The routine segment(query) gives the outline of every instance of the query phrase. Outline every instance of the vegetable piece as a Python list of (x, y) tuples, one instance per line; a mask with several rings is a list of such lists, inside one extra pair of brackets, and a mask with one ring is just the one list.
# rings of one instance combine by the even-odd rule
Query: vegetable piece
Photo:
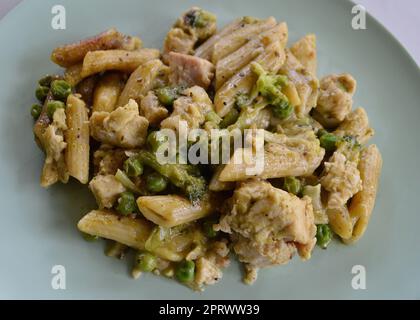
[(84, 239), (85, 240), (89, 242), (92, 242), (97, 240), (100, 238), (96, 235), (92, 235), (87, 233), (82, 232), (82, 235)]
[(206, 121), (211, 122), (217, 125), (221, 123), (222, 119), (222, 118), (217, 115), (213, 110), (210, 110), (205, 116)]
[(295, 194), (293, 195), (298, 195), (301, 193), (302, 189), (302, 185), (299, 179), (298, 179), (294, 177), (285, 177), (284, 180), (283, 188), (290, 193)]
[(338, 137), (335, 135), (324, 130), (320, 130), (318, 133), (319, 138), (321, 147), (325, 149), (326, 151), (331, 152), (335, 151), (337, 147), (337, 143), (339, 142), (339, 137)]
[(59, 76), (55, 75), (46, 75), (38, 81), (39, 85), (41, 86), (50, 87), (52, 81), (60, 79), (59, 78)]
[(213, 229), (213, 225), (217, 223), (216, 221), (212, 220), (205, 220), (203, 224), (203, 228), (204, 232), (207, 237), (212, 238), (216, 237), (218, 234), (218, 232)]
[(160, 132), (158, 131), (153, 131), (148, 135), (147, 140), (147, 142), (150, 147), (152, 151), (156, 152), (161, 145), (165, 142), (167, 141), (167, 136), (160, 134)]
[(184, 283), (188, 283), (192, 281), (193, 281), (195, 273), (195, 263), (192, 261), (182, 261), (177, 267), (175, 273), (176, 278), (181, 282)]
[(184, 89), (180, 87), (164, 87), (156, 90), (155, 92), (158, 98), (160, 103), (167, 107), (168, 107), (172, 106), (174, 101), (179, 97), (181, 92)]
[(35, 94), (36, 98), (41, 102), (43, 103), (45, 100), (49, 92), (49, 87), (44, 86), (40, 86), (36, 89)]
[(191, 171), (187, 165), (177, 164), (160, 164), (157, 159), (155, 154), (149, 151), (141, 150), (137, 156), (142, 164), (150, 167), (159, 173), (163, 176), (169, 179), (169, 181), (177, 187), (181, 189), (193, 203), (200, 199), (204, 195), (207, 188), (206, 183), (203, 177), (199, 176), (195, 176), (191, 174)]
[(203, 28), (207, 26), (207, 25), (216, 21), (216, 17), (211, 13), (207, 11), (201, 9), (199, 10), (192, 10), (186, 14), (184, 18), (184, 22), (188, 25), (192, 27)]
[(317, 243), (322, 249), (326, 249), (332, 238), (332, 232), (330, 228), (327, 224), (320, 224), (322, 225), (317, 225), (317, 231), (316, 235)]
[(38, 119), (40, 115), (42, 110), (42, 106), (38, 104), (33, 104), (31, 108), (31, 114), (35, 121), (36, 120)]
[(141, 163), (138, 159), (134, 158), (128, 158), (124, 163), (124, 170), (128, 177), (136, 177), (142, 175), (143, 171), (143, 167)]
[(124, 172), (119, 169), (118, 169), (115, 175), (115, 177), (124, 187), (133, 192), (137, 193), (141, 193), (139, 189), (130, 179)]
[(220, 128), (226, 128), (231, 125), (233, 124), (238, 120), (239, 116), (239, 112), (236, 108), (232, 108), (228, 113), (223, 119), (220, 123)]
[(71, 94), (72, 90), (72, 88), (70, 84), (64, 80), (55, 80), (51, 82), (51, 91), (53, 95), (54, 99), (56, 99), (62, 101), (66, 101), (67, 97)]
[(136, 255), (135, 260), (135, 264), (138, 269), (144, 272), (150, 272), (154, 270), (157, 266), (157, 260), (156, 256), (148, 252), (138, 252)]
[(253, 72), (258, 75), (258, 79), (254, 90), (258, 91), (268, 102), (272, 107), (273, 115), (281, 119), (285, 119), (293, 112), (293, 108), (285, 94), (281, 91), (283, 87), (287, 86), (288, 80), (286, 76), (282, 75), (273, 75), (269, 74), (262, 68), (260, 64), (253, 62), (251, 66)]
[(123, 192), (117, 200), (118, 204), (116, 208), (119, 213), (123, 215), (128, 215), (133, 213), (137, 210), (137, 206), (135, 197), (134, 197), (133, 193), (129, 192)]
[(166, 189), (167, 185), (167, 179), (163, 176), (160, 174), (156, 172), (149, 174), (146, 178), (146, 184), (147, 190), (153, 193), (157, 193), (161, 192)]
[(61, 108), (65, 109), (65, 104), (61, 101), (54, 100), (47, 103), (47, 113), (48, 117), (52, 120), (54, 114), (57, 109)]

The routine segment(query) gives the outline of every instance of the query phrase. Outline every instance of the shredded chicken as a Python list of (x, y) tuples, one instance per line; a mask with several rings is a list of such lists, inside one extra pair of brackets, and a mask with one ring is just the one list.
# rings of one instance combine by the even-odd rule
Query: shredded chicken
[(116, 179), (114, 175), (99, 175), (90, 180), (89, 187), (93, 194), (95, 198), (100, 209), (107, 208), (112, 208), (115, 202), (121, 193), (125, 191), (124, 186)]
[(367, 114), (364, 109), (360, 107), (348, 114), (344, 120), (335, 131), (334, 133), (339, 136), (343, 137), (344, 136), (350, 136), (355, 138), (359, 143), (364, 144), (374, 135), (374, 130), (369, 126), (369, 122)]
[(201, 257), (195, 261), (196, 266), (195, 281), (198, 286), (214, 284), (215, 283), (222, 278), (222, 272), (219, 267), (217, 267), (214, 263), (207, 259), (203, 257)]
[(353, 101), (352, 98), (356, 90), (356, 80), (349, 74), (342, 74), (338, 75), (329, 75), (320, 80), (320, 91), (317, 103), (316, 114), (317, 119), (326, 127), (334, 127), (341, 123), (350, 112), (352, 108)]
[(111, 113), (105, 112), (94, 112), (90, 119), (90, 130), (93, 138), (101, 142), (124, 148), (133, 148), (142, 146), (145, 142), (149, 123), (146, 118), (139, 115), (139, 111), (137, 103), (131, 99), (125, 107), (119, 107)]
[(67, 171), (64, 154), (67, 144), (64, 140), (64, 132), (67, 128), (65, 110), (60, 108), (55, 111), (53, 117), (53, 121), (45, 130), (42, 134), (41, 142), (46, 154), (41, 181), (41, 186), (47, 187), (58, 181), (58, 180), (65, 183), (68, 181), (69, 175)]
[(213, 110), (212, 102), (203, 88), (195, 86), (184, 91), (182, 96), (174, 102), (172, 114), (161, 122), (161, 127), (173, 129), (178, 131), (180, 121), (186, 121), (187, 125), (189, 129), (198, 128), (205, 122), (205, 115), (209, 112)]
[(162, 120), (168, 116), (168, 110), (160, 104), (157, 97), (153, 91), (149, 91), (147, 95), (141, 100), (140, 107), (140, 115), (144, 116), (148, 120), (150, 125), (154, 126), (158, 126)]
[(164, 41), (163, 51), (165, 57), (168, 52), (177, 52), (187, 54), (192, 54), (194, 51), (194, 47), (197, 40), (197, 36), (186, 33), (183, 29), (179, 28), (172, 28), (168, 33)]
[(101, 146), (101, 148), (95, 151), (93, 156), (93, 160), (95, 172), (95, 175), (115, 175), (118, 169), (122, 167), (123, 163), (127, 157), (125, 154), (124, 150), (120, 149), (115, 149), (109, 146)]
[(337, 208), (342, 206), (355, 194), (362, 189), (362, 184), (359, 171), (357, 167), (357, 162), (348, 160), (344, 154), (339, 151), (336, 151), (327, 163), (325, 161), (325, 171), (320, 181), (323, 188), (329, 192), (328, 202), (327, 206), (330, 208)]
[[(280, 189), (274, 188), (270, 183), (256, 180), (251, 180), (241, 184), (235, 191), (224, 215), (216, 228), (231, 235), (234, 250), (241, 261), (258, 268), (287, 263), (297, 250), (305, 259), (310, 258), (310, 253), (315, 243), (316, 227), (314, 223), (314, 217), (310, 198), (306, 197), (301, 199)], [(300, 252), (301, 246), (306, 246), (306, 252)]]

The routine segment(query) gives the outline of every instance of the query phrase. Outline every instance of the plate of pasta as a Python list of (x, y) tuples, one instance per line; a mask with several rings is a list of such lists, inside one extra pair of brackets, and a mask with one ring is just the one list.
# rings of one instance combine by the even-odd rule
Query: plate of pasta
[[(409, 248), (419, 242), (416, 229), (420, 221), (415, 204), (419, 175), (415, 166), (420, 159), (417, 130), (420, 70), (395, 39), (368, 15), (366, 29), (352, 29), (352, 3), (345, 1), (269, 1), (186, 2), (96, 1), (98, 10), (84, 7), (82, 1), (68, 1), (57, 7), (51, 2), (25, 1), (3, 20), (0, 38), (9, 45), (0, 53), (5, 62), (1, 92), (2, 172), (3, 231), (0, 236), (6, 257), (0, 278), (7, 289), (1, 296), (44, 298), (256, 298), (418, 298), (420, 253)], [(35, 13), (42, 23), (26, 20)], [(18, 250), (24, 247), (25, 263)]]

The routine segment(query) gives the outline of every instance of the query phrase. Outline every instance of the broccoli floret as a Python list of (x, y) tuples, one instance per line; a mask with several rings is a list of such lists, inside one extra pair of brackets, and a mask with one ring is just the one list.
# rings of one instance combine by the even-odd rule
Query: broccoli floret
[(181, 164), (160, 164), (157, 159), (155, 154), (149, 151), (141, 150), (137, 155), (137, 157), (143, 165), (150, 167), (166, 178), (174, 185), (182, 190), (192, 203), (194, 203), (201, 199), (206, 192), (207, 188), (205, 179), (201, 176), (197, 175), (193, 175), (193, 171), (190, 166)]
[(280, 119), (284, 119), (288, 117), (293, 111), (293, 106), (289, 102), (288, 98), (281, 92), (282, 88), (288, 84), (288, 80), (286, 76), (282, 75), (272, 75), (266, 72), (258, 63), (255, 62), (251, 64), (252, 70), (258, 77), (255, 88), (261, 96), (265, 98), (271, 106), (274, 115)]

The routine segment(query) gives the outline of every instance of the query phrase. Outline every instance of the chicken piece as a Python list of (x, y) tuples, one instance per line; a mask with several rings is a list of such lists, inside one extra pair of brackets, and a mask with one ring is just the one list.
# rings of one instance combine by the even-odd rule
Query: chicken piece
[(172, 28), (168, 33), (165, 38), (163, 48), (163, 56), (166, 63), (166, 57), (169, 52), (177, 52), (185, 54), (192, 54), (194, 51), (194, 47), (197, 40), (197, 36), (189, 34), (180, 28)]
[(89, 187), (93, 194), (95, 198), (100, 209), (107, 208), (112, 208), (114, 204), (118, 198), (120, 194), (126, 190), (122, 184), (116, 179), (114, 175), (99, 175), (90, 180)]
[(118, 169), (122, 167), (124, 162), (127, 158), (123, 149), (113, 149), (112, 147), (100, 146), (102, 147), (94, 152), (93, 159), (94, 167), (95, 171), (95, 175), (115, 175)]
[(362, 189), (362, 184), (359, 171), (357, 167), (357, 161), (351, 161), (338, 149), (326, 163), (325, 161), (325, 170), (320, 180), (322, 187), (329, 192), (327, 207), (330, 208), (337, 208), (343, 206), (351, 197)]
[(314, 116), (324, 127), (332, 128), (340, 124), (351, 111), (353, 102), (352, 98), (356, 90), (356, 80), (349, 74), (341, 74), (339, 75), (330, 75), (321, 79), (320, 84), (320, 91)]
[(296, 114), (300, 117), (308, 115), (312, 108), (316, 106), (318, 95), (319, 82), (315, 75), (308, 71), (296, 57), (292, 53), (290, 50), (286, 49), (286, 60), (284, 64), (280, 70), (280, 74), (284, 74), (288, 77), (289, 81), (293, 83), (299, 96), (300, 104), (295, 106), (295, 110)]
[(233, 243), (233, 249), (241, 261), (258, 268), (287, 263), (297, 250), (301, 256), (300, 246), (306, 246), (304, 258), (308, 258), (315, 243), (316, 229), (310, 197), (299, 198), (287, 192), (272, 186), (267, 181), (249, 180), (238, 187), (230, 200), (224, 215), (215, 229), (231, 234), (231, 239)]
[(53, 116), (53, 121), (45, 130), (42, 134), (40, 141), (45, 151), (46, 156), (41, 177), (41, 186), (47, 187), (57, 182), (58, 180), (65, 183), (68, 181), (69, 177), (65, 160), (64, 152), (68, 144), (64, 140), (64, 131), (67, 130), (65, 109), (57, 109)]
[(359, 143), (363, 144), (367, 143), (370, 138), (374, 135), (374, 130), (369, 126), (369, 122), (367, 114), (364, 108), (359, 107), (348, 115), (335, 131), (334, 134), (341, 137), (348, 136), (354, 137)]
[(206, 114), (213, 110), (213, 106), (211, 101), (206, 92), (202, 87), (194, 86), (184, 91), (182, 96), (175, 100), (172, 114), (161, 122), (161, 128), (169, 128), (178, 131), (180, 121), (186, 121), (189, 129), (198, 128), (204, 123)]
[(106, 112), (94, 112), (90, 119), (90, 130), (92, 138), (104, 143), (124, 148), (133, 148), (142, 146), (145, 142), (149, 123), (146, 118), (139, 115), (139, 111), (137, 103), (134, 100), (130, 99), (127, 105), (123, 107), (119, 107), (110, 113)]
[(198, 42), (202, 42), (206, 40), (210, 37), (215, 33), (217, 28), (216, 21), (216, 16), (209, 12), (202, 9), (198, 7), (192, 7), (183, 14), (176, 22), (174, 26), (176, 28), (180, 28), (187, 33), (195, 36)]
[(195, 278), (195, 282), (198, 286), (215, 284), (219, 280), (221, 279), (223, 274), (219, 267), (217, 267), (213, 262), (203, 257), (201, 257), (195, 261), (196, 267)]
[(292, 53), (300, 62), (304, 67), (304, 68), (315, 76), (316, 76), (317, 62), (316, 42), (316, 38), (315, 34), (308, 34), (292, 45), (290, 49)]
[(148, 120), (150, 125), (155, 126), (159, 126), (160, 122), (168, 116), (168, 110), (160, 104), (159, 100), (153, 91), (149, 91), (147, 95), (141, 100), (140, 107), (140, 115), (144, 116)]
[[(312, 130), (307, 131), (294, 136), (287, 136), (283, 134), (273, 134), (266, 131), (264, 137), (266, 143), (264, 147), (264, 158), (261, 159), (254, 155), (251, 148), (239, 148), (235, 150), (234, 154), (219, 176), (219, 180), (225, 182), (246, 180), (253, 176), (265, 179), (272, 178), (277, 178), (289, 176), (305, 176), (310, 175), (317, 169), (324, 157), (325, 151), (320, 145), (319, 141)], [(259, 160), (263, 160), (263, 170), (259, 173), (252, 173), (251, 169), (256, 167)]]
[(214, 76), (214, 67), (212, 63), (204, 59), (197, 57), (185, 54), (173, 52), (170, 52), (167, 57), (167, 61), (168, 61), (171, 72), (170, 71), (169, 79), (172, 85), (179, 85), (189, 87), (197, 85), (206, 89), (209, 87)]

